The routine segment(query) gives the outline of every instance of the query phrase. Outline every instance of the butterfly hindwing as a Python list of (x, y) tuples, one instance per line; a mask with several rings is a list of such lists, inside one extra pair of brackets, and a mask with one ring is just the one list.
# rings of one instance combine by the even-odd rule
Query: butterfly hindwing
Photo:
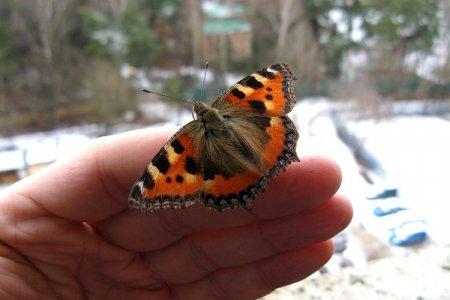
[[(239, 206), (244, 208), (249, 209), (252, 201), (266, 189), (270, 180), (277, 175), (285, 170), (290, 163), (298, 160), (295, 149), (298, 138), (298, 134), (292, 121), (286, 116), (280, 117), (267, 117), (264, 127), (265, 133), (269, 137), (264, 145), (262, 149), (257, 149), (260, 154), (258, 158), (263, 165), (261, 173), (257, 174), (253, 172), (247, 171), (240, 172), (228, 177), (220, 174), (220, 171), (211, 179), (204, 183), (202, 199), (200, 199), (205, 206), (221, 211)], [(263, 133), (255, 134), (260, 135)]]

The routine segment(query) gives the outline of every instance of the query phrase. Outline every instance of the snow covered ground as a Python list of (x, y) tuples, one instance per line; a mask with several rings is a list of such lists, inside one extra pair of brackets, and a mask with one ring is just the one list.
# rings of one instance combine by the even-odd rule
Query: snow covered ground
[(395, 256), (375, 261), (369, 264), (365, 270), (359, 270), (352, 268), (342, 268), (332, 273), (316, 273), (304, 280), (276, 290), (262, 299), (266, 300), (292, 300), (296, 299), (315, 300), (358, 300), (363, 299), (372, 300), (383, 299), (408, 300), (412, 299), (431, 300), (450, 300), (450, 248), (440, 248), (433, 247), (412, 253), (405, 256)]
[(410, 206), (416, 218), (422, 219), (426, 221), (430, 238), (439, 245), (450, 245), (450, 236), (447, 231), (450, 226), (450, 186), (449, 182), (450, 158), (450, 122), (441, 118), (433, 117), (426, 117), (412, 116), (410, 117), (399, 117), (380, 122), (370, 121), (349, 122), (348, 126), (359, 138), (363, 140), (366, 147), (381, 161), (386, 173), (386, 181), (388, 185), (398, 187), (400, 196), (407, 206)]
[[(300, 131), (300, 138), (298, 149), (300, 156), (310, 154), (323, 154), (339, 162), (343, 172), (343, 181), (340, 191), (349, 197), (355, 209), (355, 222), (361, 222), (364, 226), (374, 230), (382, 238), (386, 238), (387, 234), (386, 228), (399, 225), (404, 222), (415, 220), (424, 220), (426, 229), (433, 243), (440, 245), (450, 245), (450, 236), (446, 231), (450, 226), (450, 219), (447, 215), (450, 210), (450, 187), (449, 183), (450, 155), (450, 122), (439, 117), (423, 116), (410, 116), (389, 118), (378, 121), (372, 120), (360, 121), (344, 120), (348, 130), (360, 140), (365, 148), (373, 154), (381, 164), (386, 173), (386, 178), (382, 178), (373, 186), (367, 183), (359, 173), (359, 168), (349, 149), (339, 139), (330, 115), (334, 106), (326, 99), (307, 99), (299, 102), (291, 114)], [(372, 211), (375, 206), (386, 206), (386, 200), (370, 201), (365, 199), (375, 188), (394, 187), (399, 190), (398, 206), (407, 206), (410, 210), (383, 217), (375, 217)], [(379, 223), (389, 223), (384, 226)]]

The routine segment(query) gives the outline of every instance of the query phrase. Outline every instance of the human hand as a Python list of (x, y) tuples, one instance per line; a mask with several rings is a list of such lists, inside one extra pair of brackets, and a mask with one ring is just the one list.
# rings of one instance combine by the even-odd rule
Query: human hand
[(279, 287), (305, 278), (323, 265), (332, 256), (333, 246), (329, 239), (348, 225), (352, 214), (350, 205), (343, 197), (334, 195), (340, 183), (340, 171), (334, 163), (320, 157), (302, 157), (301, 162), (292, 164), (287, 170), (272, 181), (267, 191), (254, 201), (252, 211), (237, 209), (221, 213), (210, 210), (198, 204), (182, 210), (161, 210), (146, 216), (127, 208), (127, 192), (142, 169), (167, 139), (167, 133), (158, 133), (143, 130), (100, 139), (82, 154), (71, 160), (57, 163), (35, 175), (25, 179), (0, 193), (0, 255), (1, 259), (0, 298), (34, 299), (40, 297), (74, 299), (83, 298), (126, 299), (250, 299), (260, 297)]

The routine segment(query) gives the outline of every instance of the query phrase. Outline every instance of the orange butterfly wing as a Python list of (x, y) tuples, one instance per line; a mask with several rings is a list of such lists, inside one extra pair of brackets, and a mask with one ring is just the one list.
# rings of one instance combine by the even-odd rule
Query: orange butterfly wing
[(273, 116), (280, 116), (285, 115), (290, 112), (295, 104), (295, 97), (293, 93), (293, 82), (295, 78), (287, 65), (283, 64), (276, 64), (262, 69), (242, 79), (218, 98), (212, 105), (213, 108), (223, 106), (225, 101), (241, 107), (249, 112)]
[(193, 204), (200, 196), (201, 188), (203, 183), (198, 164), (197, 152), (191, 144), (192, 139), (195, 134), (195, 129), (190, 122), (176, 133), (155, 156), (140, 176), (132, 188), (129, 197), (129, 203), (131, 208), (136, 208), (142, 212), (148, 213), (154, 210), (168, 207), (173, 208), (183, 208)]

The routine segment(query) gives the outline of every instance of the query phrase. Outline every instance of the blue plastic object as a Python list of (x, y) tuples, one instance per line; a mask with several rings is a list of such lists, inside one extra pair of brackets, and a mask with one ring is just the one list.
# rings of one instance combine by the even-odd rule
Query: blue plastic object
[(410, 221), (412, 222), (407, 222), (398, 227), (393, 230), (390, 238), (389, 239), (390, 243), (397, 246), (408, 246), (420, 243), (426, 240), (428, 236), (424, 228), (424, 221)]
[(373, 211), (373, 212), (376, 216), (380, 217), (388, 215), (399, 212), (400, 211), (406, 210), (409, 208), (401, 207), (392, 207), (387, 209), (383, 209), (380, 207), (376, 207)]
[(373, 196), (371, 196), (365, 197), (370, 200), (384, 199), (394, 197), (396, 197), (398, 193), (396, 188), (391, 188), (393, 189), (386, 189), (379, 193)]

